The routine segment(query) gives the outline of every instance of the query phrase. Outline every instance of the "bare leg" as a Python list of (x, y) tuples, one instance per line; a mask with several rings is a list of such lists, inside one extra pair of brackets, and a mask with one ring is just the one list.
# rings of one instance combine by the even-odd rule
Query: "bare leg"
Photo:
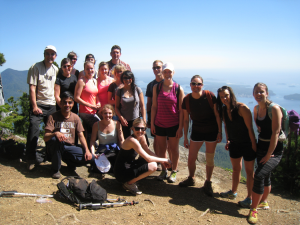
[(271, 191), (271, 185), (269, 186), (265, 186), (264, 189), (264, 193), (263, 194), (260, 203), (262, 201), (266, 202), (267, 200), (267, 198), (269, 194)]
[(252, 204), (250, 208), (254, 208), (257, 209), (257, 207), (260, 202), (263, 195), (259, 194), (256, 193), (252, 191)]
[[(242, 162), (242, 157), (238, 158), (230, 158), (232, 165), (233, 169), (232, 178), (232, 192), (235, 193), (237, 192), (238, 185), (240, 181), (241, 176)], [(253, 178), (252, 179), (253, 181)]]
[(172, 156), (172, 169), (173, 171), (177, 171), (178, 164), (179, 160), (179, 138), (173, 137), (169, 137), (168, 146), (168, 150), (169, 148)]
[(127, 182), (128, 184), (132, 184), (148, 176), (154, 172), (156, 171), (157, 167), (157, 163), (155, 162), (150, 162), (152, 163), (148, 163), (148, 171), (133, 179)]
[[(214, 155), (216, 147), (217, 143), (218, 142), (205, 142), (206, 148), (206, 153), (213, 153)], [(215, 166), (210, 166), (206, 165), (206, 180), (209, 181), (211, 180), (212, 175), (214, 167)]]
[[(156, 140), (158, 147), (159, 145), (158, 151), (159, 149), (158, 153), (158, 157), (165, 158), (167, 158), (166, 152), (167, 142), (167, 137), (165, 136), (156, 136)], [(166, 170), (166, 168), (162, 163), (162, 170)]]
[(203, 144), (203, 142), (195, 142), (191, 140), (190, 143), (188, 159), (188, 162), (189, 176), (193, 178), (195, 177), (196, 163), (195, 163), (197, 158), (198, 152), (201, 147)]
[(253, 161), (244, 161), (246, 173), (247, 175), (247, 189), (248, 193), (247, 197), (251, 199), (252, 197), (252, 191), (254, 179), (253, 180), (254, 174), (254, 166), (255, 160), (251, 160)]
[(167, 138), (167, 144), (166, 148), (169, 155), (169, 158), (171, 162), (173, 162), (172, 159), (172, 152), (169, 146), (170, 139), (169, 141)]

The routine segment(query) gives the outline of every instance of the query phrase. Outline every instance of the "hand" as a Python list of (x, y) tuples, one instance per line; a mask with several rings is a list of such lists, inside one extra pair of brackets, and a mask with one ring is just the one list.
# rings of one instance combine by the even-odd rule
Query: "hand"
[(92, 159), (92, 155), (88, 149), (85, 153), (85, 161), (88, 161)]
[(229, 151), (227, 150), (229, 150), (230, 141), (228, 141), (225, 146), (225, 150)]
[(162, 163), (164, 167), (169, 168), (171, 168), (172, 164), (172, 163), (169, 159), (165, 159), (168, 161)]
[(66, 140), (67, 140), (67, 139), (64, 134), (63, 134), (60, 132), (55, 132), (55, 134), (56, 138), (60, 141), (58, 142), (62, 142)]
[(261, 129), (258, 125), (257, 128), (258, 133), (262, 132), (261, 131)]
[(260, 162), (260, 163), (264, 164), (267, 163), (268, 160), (272, 157), (274, 157), (274, 155), (270, 155), (268, 154), (262, 158)]
[(155, 125), (151, 123), (151, 132), (152, 134), (156, 134), (155, 127)]
[(222, 140), (222, 133), (219, 132), (217, 136), (217, 141), (216, 139), (217, 143), (220, 143)]
[(128, 125), (128, 123), (126, 119), (122, 116), (121, 115), (120, 120), (122, 125), (127, 127)]
[(253, 151), (257, 152), (255, 151), (257, 151), (257, 147), (256, 143), (252, 143), (252, 147)]
[(33, 108), (33, 113), (36, 115), (43, 114), (42, 110), (36, 106), (36, 107)]
[(101, 108), (101, 103), (100, 102), (96, 104), (97, 111), (98, 110), (102, 109)]
[(188, 149), (189, 149), (189, 142), (187, 138), (185, 138), (184, 141), (184, 147)]
[(151, 125), (147, 123), (146, 126), (147, 128), (151, 129)]
[(182, 128), (178, 128), (177, 132), (176, 133), (176, 138), (178, 138), (178, 139), (182, 137), (183, 135), (183, 133)]
[(95, 159), (98, 159), (99, 155), (98, 157), (98, 154), (96, 154), (92, 153), (93, 156), (94, 154)]

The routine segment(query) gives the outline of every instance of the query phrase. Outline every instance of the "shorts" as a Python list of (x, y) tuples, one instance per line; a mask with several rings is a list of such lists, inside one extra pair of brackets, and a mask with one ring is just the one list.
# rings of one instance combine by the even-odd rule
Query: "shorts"
[(243, 157), (244, 159), (244, 161), (253, 161), (256, 157), (256, 153), (252, 148), (252, 144), (251, 142), (245, 143), (240, 143), (230, 142), (229, 147), (229, 152), (230, 158), (232, 158), (234, 159)]
[(172, 127), (166, 128), (160, 127), (156, 125), (155, 126), (155, 131), (156, 131), (155, 135), (160, 136), (175, 137), (176, 137), (176, 133), (179, 127), (179, 125), (179, 124)]
[(214, 132), (207, 133), (203, 133), (192, 131), (190, 138), (193, 142), (216, 142), (217, 137), (218, 133), (218, 131)]

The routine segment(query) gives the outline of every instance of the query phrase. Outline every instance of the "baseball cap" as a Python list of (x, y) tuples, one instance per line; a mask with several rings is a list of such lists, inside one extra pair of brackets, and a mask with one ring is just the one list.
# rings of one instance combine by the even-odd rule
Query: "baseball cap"
[(45, 51), (49, 49), (55, 51), (56, 54), (57, 52), (56, 48), (52, 45), (48, 45), (47, 47), (46, 45)]
[(168, 62), (166, 62), (163, 66), (163, 72), (165, 69), (169, 69), (170, 71), (174, 71), (174, 67), (172, 63)]

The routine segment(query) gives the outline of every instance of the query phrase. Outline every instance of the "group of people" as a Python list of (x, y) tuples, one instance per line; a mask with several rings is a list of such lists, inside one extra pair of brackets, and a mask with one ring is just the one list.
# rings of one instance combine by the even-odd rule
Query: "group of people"
[[(146, 92), (147, 104), (145, 109), (143, 92), (135, 83), (135, 78), (129, 65), (120, 60), (121, 48), (116, 45), (111, 48), (111, 61), (99, 63), (98, 71), (94, 70), (96, 61), (94, 55), (88, 54), (85, 59), (84, 70), (80, 72), (74, 68), (77, 58), (76, 53), (71, 52), (62, 60), (60, 70), (53, 63), (57, 55), (56, 47), (49, 45), (44, 49), (44, 60), (33, 65), (28, 72), (28, 79), (30, 98), (30, 123), (27, 139), (26, 152), (28, 169), (32, 171), (37, 163), (35, 155), (41, 120), (46, 124), (44, 137), (48, 157), (52, 164), (53, 173), (52, 177), (57, 179), (61, 177), (60, 170), (62, 160), (66, 163), (69, 169), (74, 170), (79, 166), (89, 163), (93, 166), (100, 153), (109, 151), (116, 152), (113, 171), (115, 177), (125, 189), (136, 195), (142, 193), (136, 185), (137, 181), (148, 176), (157, 170), (161, 170), (158, 180), (166, 180), (170, 183), (176, 182), (179, 158), (179, 139), (184, 135), (184, 147), (189, 150), (188, 163), (189, 177), (179, 183), (180, 187), (194, 186), (196, 182), (195, 177), (197, 155), (200, 148), (205, 142), (206, 170), (206, 178), (203, 189), (208, 196), (213, 196), (212, 178), (216, 145), (222, 141), (222, 121), (225, 126), (226, 142), (225, 149), (229, 151), (233, 169), (231, 190), (221, 193), (222, 197), (233, 199), (237, 198), (237, 191), (242, 165), (243, 157), (247, 175), (247, 198), (238, 204), (250, 208), (248, 222), (257, 223), (257, 209), (268, 209), (267, 197), (271, 190), (270, 174), (279, 163), (283, 152), (283, 143), (277, 139), (281, 129), (282, 112), (278, 106), (272, 106), (272, 119), (267, 112), (271, 102), (268, 98), (268, 88), (264, 83), (258, 83), (254, 86), (253, 95), (258, 104), (254, 109), (254, 118), (259, 134), (257, 143), (253, 129), (251, 111), (246, 105), (237, 101), (233, 91), (230, 87), (224, 86), (218, 89), (216, 97), (212, 91), (203, 90), (203, 78), (198, 75), (193, 76), (190, 83), (191, 93), (185, 96), (183, 89), (173, 78), (175, 71), (173, 64), (157, 60), (153, 62), (154, 80), (148, 84)], [(151, 129), (151, 135), (154, 139), (153, 146), (154, 152), (150, 151), (146, 132), (147, 127)], [(254, 173), (254, 162), (256, 158), (258, 166)], [(192, 128), (188, 130), (192, 120)], [(168, 177), (168, 169), (172, 171)]]

